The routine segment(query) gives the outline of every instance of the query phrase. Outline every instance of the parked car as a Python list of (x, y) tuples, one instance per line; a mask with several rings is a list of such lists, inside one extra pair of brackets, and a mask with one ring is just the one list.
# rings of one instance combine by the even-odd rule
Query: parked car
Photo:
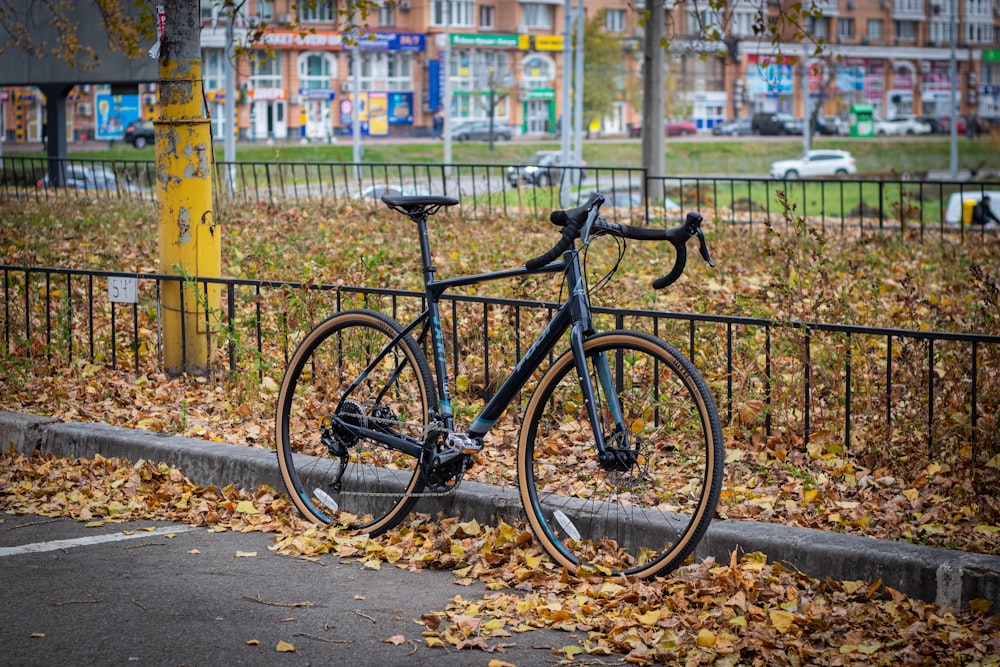
[(826, 150), (811, 150), (794, 159), (779, 161), (772, 163), (770, 171), (772, 178), (789, 180), (801, 177), (830, 176), (841, 176), (856, 173), (856, 161), (849, 151), (828, 149)]
[[(109, 166), (98, 164), (65, 164), (61, 165), (64, 182), (63, 187), (71, 189), (90, 191), (138, 191), (137, 187), (127, 180), (119, 182), (115, 173)], [(36, 184), (38, 188), (50, 188), (50, 173), (46, 173)]]
[(834, 136), (846, 136), (849, 132), (849, 128), (846, 122), (842, 119), (836, 116), (826, 116), (817, 118), (815, 130), (819, 135)]
[(875, 134), (882, 136), (919, 135), (930, 134), (932, 130), (930, 125), (912, 117), (898, 117), (888, 120), (875, 120)]
[[(562, 176), (561, 151), (538, 151), (527, 160), (525, 165), (517, 167), (511, 165), (507, 169), (507, 181), (513, 187), (517, 188), (521, 182), (541, 187), (559, 183)], [(586, 178), (585, 161), (577, 168), (572, 164), (569, 174), (574, 185), (579, 186)]]
[[(957, 122), (957, 133), (960, 135), (965, 135), (967, 128), (966, 116), (959, 116)], [(939, 119), (943, 127), (943, 133), (948, 134), (951, 130), (951, 120), (950, 116), (941, 116)]]
[(666, 136), (689, 136), (697, 133), (697, 126), (691, 121), (683, 119), (672, 118), (665, 121), (665, 132)]
[(751, 120), (748, 118), (739, 118), (725, 121), (717, 125), (712, 128), (712, 134), (718, 136), (746, 136), (752, 134)]
[[(664, 124), (665, 136), (689, 136), (697, 133), (697, 127), (693, 122), (682, 119), (667, 119)], [(639, 137), (642, 135), (643, 123), (633, 123), (628, 126), (628, 137)]]
[(754, 134), (767, 135), (791, 135), (802, 134), (804, 126), (804, 122), (788, 113), (778, 112), (761, 112), (754, 115), (751, 122), (751, 126)]
[[(453, 140), (461, 142), (473, 140), (490, 141), (491, 137), (490, 120), (468, 121), (457, 123), (451, 130), (451, 136)], [(512, 139), (513, 133), (511, 126), (505, 122), (494, 120), (492, 124), (492, 141), (508, 141)]]
[(148, 120), (134, 120), (127, 125), (124, 130), (124, 140), (138, 149), (142, 149), (148, 145), (154, 143), (155, 139), (154, 126), (152, 121)]
[(945, 134), (949, 132), (947, 125), (941, 121), (941, 119), (935, 116), (920, 116), (917, 120), (929, 126), (932, 134)]

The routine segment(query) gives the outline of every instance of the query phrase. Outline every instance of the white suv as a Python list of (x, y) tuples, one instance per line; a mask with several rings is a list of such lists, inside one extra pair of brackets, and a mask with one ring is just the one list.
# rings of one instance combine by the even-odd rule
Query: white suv
[(771, 166), (770, 173), (772, 178), (789, 180), (801, 177), (830, 176), (840, 176), (857, 173), (855, 159), (848, 151), (840, 150), (810, 150), (798, 158), (774, 162)]

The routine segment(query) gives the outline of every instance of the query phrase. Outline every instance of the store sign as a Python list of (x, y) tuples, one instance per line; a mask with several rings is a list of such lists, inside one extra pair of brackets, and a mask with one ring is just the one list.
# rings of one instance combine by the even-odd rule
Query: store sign
[(335, 99), (335, 90), (328, 88), (299, 88), (299, 95), (305, 99), (316, 100), (331, 100)]
[(364, 51), (418, 52), (425, 52), (425, 35), (416, 33), (375, 32), (361, 37), (358, 42), (358, 48)]
[(259, 87), (250, 90), (249, 93), (250, 98), (256, 101), (263, 101), (284, 100), (286, 97), (285, 89), (277, 87)]
[(452, 34), (450, 42), (452, 46), (480, 48), (497, 48), (520, 49), (527, 49), (530, 44), (530, 35), (504, 34), (491, 35), (483, 34)]
[[(319, 50), (348, 50), (352, 45), (344, 42), (343, 34), (335, 32), (319, 32), (311, 33), (289, 30), (263, 32), (260, 41), (256, 44), (257, 48)], [(374, 32), (367, 34), (361, 34), (356, 46), (363, 51), (420, 52), (425, 51), (425, 35), (416, 33), (386, 32)]]
[(534, 36), (534, 47), (536, 51), (564, 51), (564, 37), (560, 35), (552, 35), (550, 36)]

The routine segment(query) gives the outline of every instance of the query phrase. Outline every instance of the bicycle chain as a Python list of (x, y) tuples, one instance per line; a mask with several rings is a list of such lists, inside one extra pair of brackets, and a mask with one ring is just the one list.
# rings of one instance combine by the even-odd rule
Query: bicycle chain
[[(452, 495), (459, 489), (464, 477), (460, 477), (452, 488), (446, 491), (410, 493), (386, 492), (341, 491), (339, 495), (350, 496), (377, 497), (413, 497), (420, 498), (443, 497)], [(432, 432), (436, 430), (447, 433), (438, 423), (423, 425), (401, 421), (397, 419), (379, 418), (369, 415), (365, 415), (365, 419), (370, 423), (389, 424), (404, 424), (415, 428), (419, 426), (425, 439)], [(464, 468), (462, 472), (463, 476), (468, 468)]]

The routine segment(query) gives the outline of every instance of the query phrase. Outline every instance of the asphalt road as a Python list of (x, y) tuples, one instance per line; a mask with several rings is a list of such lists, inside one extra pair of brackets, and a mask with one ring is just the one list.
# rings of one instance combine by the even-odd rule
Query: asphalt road
[[(444, 610), (456, 595), (472, 601), (485, 593), (482, 585), (458, 586), (451, 572), (409, 572), (384, 564), (380, 570), (366, 570), (358, 563), (324, 555), (318, 563), (271, 553), (272, 536), (256, 533), (214, 532), (181, 524), (146, 521), (90, 527), (81, 522), (35, 516), (0, 515), (0, 665), (351, 665), (355, 667), (486, 665), (493, 659), (524, 667), (551, 665), (564, 658), (551, 649), (578, 643), (579, 637), (564, 632), (540, 630), (488, 642), (496, 651), (427, 648), (421, 615)], [(278, 652), (279, 641), (293, 645), (294, 652)], [(384, 641), (402, 635), (402, 644)]]

